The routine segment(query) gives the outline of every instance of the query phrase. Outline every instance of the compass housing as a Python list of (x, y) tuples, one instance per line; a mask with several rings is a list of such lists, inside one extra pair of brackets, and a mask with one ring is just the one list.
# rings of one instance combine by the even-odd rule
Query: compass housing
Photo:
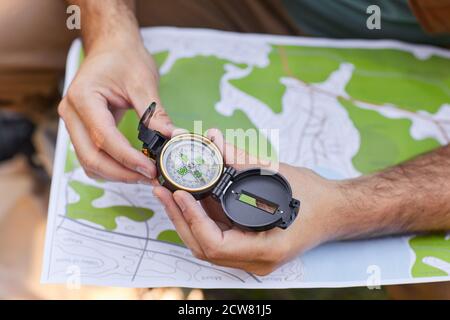
[[(186, 133), (174, 137), (166, 142), (162, 148), (159, 154), (156, 161), (159, 174), (159, 179), (160, 183), (171, 191), (182, 190), (189, 192), (197, 199), (201, 199), (208, 195), (219, 180), (223, 171), (223, 159), (220, 151), (216, 145), (212, 141), (205, 137), (194, 133)], [(174, 170), (174, 168), (169, 168), (168, 159), (172, 150), (177, 150), (177, 145), (187, 144), (196, 145), (197, 148), (203, 148), (208, 154), (203, 155), (213, 162), (209, 164), (211, 165), (210, 175), (206, 181), (197, 186), (193, 186), (176, 179), (170, 169)], [(182, 168), (187, 168), (192, 164), (190, 163)]]

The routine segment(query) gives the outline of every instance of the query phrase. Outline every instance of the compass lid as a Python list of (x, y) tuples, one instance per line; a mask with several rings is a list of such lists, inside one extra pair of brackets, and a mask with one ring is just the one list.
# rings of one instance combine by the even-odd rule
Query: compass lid
[(142, 116), (139, 122), (138, 129), (138, 139), (143, 142), (143, 151), (146, 150), (145, 153), (152, 158), (155, 158), (162, 148), (165, 143), (169, 140), (165, 137), (158, 131), (150, 129), (149, 126), (150, 121), (156, 109), (156, 103), (152, 102), (146, 110)]
[(290, 225), (297, 215), (301, 203), (297, 200), (292, 198), (292, 193), (290, 185), (287, 181), (281, 174), (271, 171), (258, 168), (241, 171), (233, 177), (221, 196), (221, 201), (224, 212), (234, 223), (246, 229), (257, 231), (267, 230), (277, 226), (285, 228)]

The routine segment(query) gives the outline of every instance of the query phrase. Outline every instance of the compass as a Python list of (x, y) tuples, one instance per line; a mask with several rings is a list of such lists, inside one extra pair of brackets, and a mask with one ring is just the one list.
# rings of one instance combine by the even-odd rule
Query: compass
[(198, 200), (210, 196), (221, 204), (223, 210), (232, 223), (244, 229), (254, 231), (262, 231), (277, 227), (285, 229), (293, 222), (299, 211), (300, 201), (293, 198), (291, 188), (288, 182), (281, 174), (260, 168), (256, 168), (239, 171), (229, 166), (224, 166), (222, 154), (216, 145), (210, 140), (202, 135), (191, 133), (181, 134), (170, 139), (164, 136), (160, 132), (147, 128), (157, 105), (153, 102), (143, 115), (139, 123), (139, 138), (143, 143), (142, 152), (156, 162), (159, 183), (173, 192), (177, 190), (184, 190), (191, 193)]
[(182, 189), (192, 193), (199, 192), (210, 189), (218, 180), (222, 174), (223, 166), (223, 161), (222, 156), (218, 148), (208, 139), (200, 135), (192, 134), (188, 133), (177, 136), (170, 140), (170, 143), (166, 143), (161, 151), (159, 168), (165, 179), (169, 181), (178, 189)]

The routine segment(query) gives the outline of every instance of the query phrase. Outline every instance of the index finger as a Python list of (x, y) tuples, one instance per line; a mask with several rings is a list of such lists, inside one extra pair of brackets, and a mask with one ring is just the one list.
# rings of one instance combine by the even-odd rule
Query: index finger
[(153, 179), (156, 175), (156, 169), (153, 163), (144, 155), (139, 151), (132, 147), (129, 142), (117, 128), (112, 114), (107, 108), (107, 101), (102, 97), (95, 97), (88, 100), (82, 99), (76, 102), (78, 105), (75, 109), (86, 125), (92, 140), (97, 147), (105, 152), (122, 165), (130, 169), (140, 173), (147, 177)]

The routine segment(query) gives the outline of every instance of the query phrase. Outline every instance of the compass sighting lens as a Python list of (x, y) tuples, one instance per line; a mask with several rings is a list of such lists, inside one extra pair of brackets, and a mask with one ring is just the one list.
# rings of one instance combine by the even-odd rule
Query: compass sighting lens
[(262, 210), (267, 213), (271, 214), (275, 214), (276, 210), (277, 211), (278, 207), (277, 205), (271, 202), (266, 200), (250, 194), (244, 191), (242, 191), (239, 195), (238, 199), (242, 202), (249, 205)]

